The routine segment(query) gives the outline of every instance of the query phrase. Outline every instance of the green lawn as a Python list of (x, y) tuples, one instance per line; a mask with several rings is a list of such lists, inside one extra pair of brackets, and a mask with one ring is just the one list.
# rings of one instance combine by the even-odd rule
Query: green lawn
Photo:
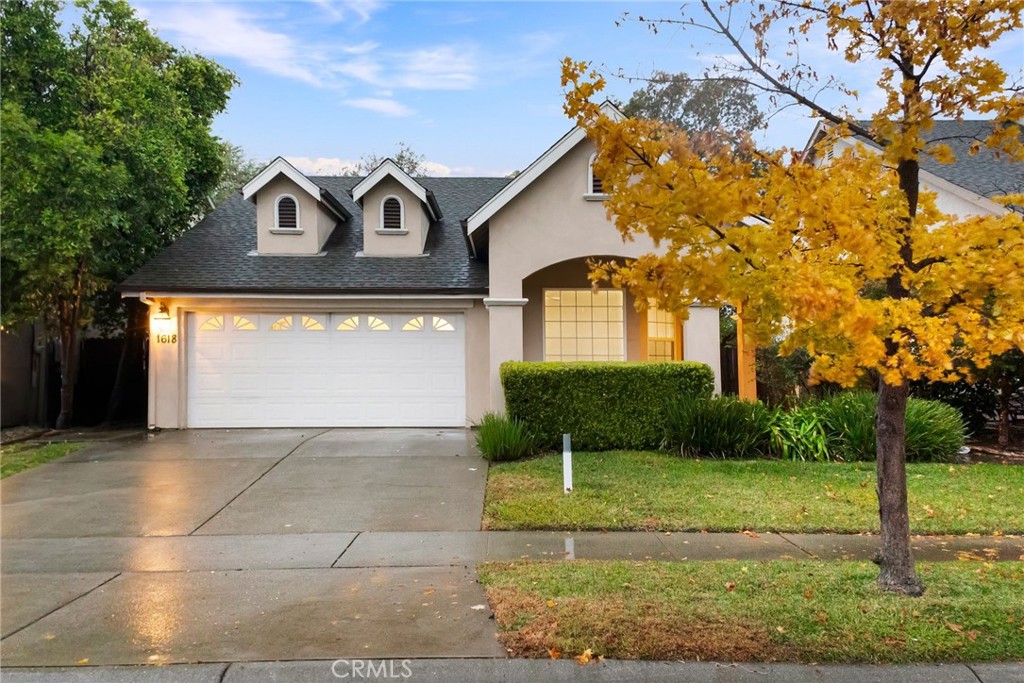
[(74, 452), (86, 444), (80, 442), (39, 444), (34, 442), (21, 442), (0, 447), (0, 478), (4, 478), (64, 456)]
[(1020, 600), (1024, 576), (1024, 563), (919, 563), (918, 570), (928, 589), (921, 599), (882, 594), (874, 586), (878, 568), (866, 562), (752, 562), (578, 562), (485, 564), (479, 570), (499, 626), (499, 637), (515, 657), (574, 657), (591, 648), (593, 655), (621, 659), (834, 662), (894, 662), (987, 661), (1024, 659), (1024, 601)]
[[(874, 463), (811, 463), (780, 461), (697, 461), (657, 452), (575, 453), (574, 458), (575, 490), (569, 496), (562, 493), (561, 455), (491, 465), (486, 493), (484, 523), (488, 529), (634, 529), (669, 530), (831, 532), (854, 533), (878, 530)], [(912, 531), (925, 534), (1024, 533), (1024, 467), (992, 464), (960, 465), (938, 464), (912, 464), (907, 466)]]

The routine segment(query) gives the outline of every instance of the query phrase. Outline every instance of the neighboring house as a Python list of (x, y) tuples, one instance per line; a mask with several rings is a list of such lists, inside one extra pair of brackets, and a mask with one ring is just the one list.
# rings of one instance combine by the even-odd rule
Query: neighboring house
[[(948, 144), (957, 160), (953, 163), (944, 164), (927, 155), (922, 155), (920, 163), (920, 186), (935, 193), (937, 206), (944, 213), (963, 217), (1005, 214), (1010, 210), (990, 198), (999, 195), (1024, 192), (1024, 163), (1018, 163), (984, 146), (984, 141), (993, 129), (993, 121), (977, 120), (938, 120), (925, 136), (928, 142)], [(826, 164), (832, 157), (840, 154), (846, 149), (862, 143), (869, 150), (880, 151), (879, 145), (859, 136), (850, 136), (837, 140), (822, 159), (818, 155), (815, 146), (825, 135), (830, 125), (821, 121), (816, 127), (805, 149), (805, 158), (813, 163)], [(976, 143), (982, 143), (974, 155), (970, 154), (971, 145)], [(857, 121), (864, 128), (870, 126), (870, 121)]]
[(693, 306), (685, 324), (664, 311), (638, 312), (631, 294), (606, 287), (594, 292), (587, 279), (589, 258), (632, 258), (657, 248), (647, 237), (625, 243), (606, 215), (600, 181), (590, 172), (594, 148), (578, 127), (565, 135), (516, 178), (412, 178), (388, 159), (365, 178), (308, 177), (278, 157), (242, 189), (121, 285), (123, 296), (138, 296), (151, 305), (149, 423), (151, 427), (464, 426), (504, 406), (498, 366), (508, 360), (694, 360), (710, 364), (721, 387), (718, 308)]

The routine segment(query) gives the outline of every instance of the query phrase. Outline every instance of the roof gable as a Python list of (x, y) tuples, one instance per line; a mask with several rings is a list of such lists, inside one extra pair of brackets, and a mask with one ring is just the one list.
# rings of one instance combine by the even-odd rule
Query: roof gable
[(242, 199), (251, 200), (264, 187), (279, 175), (283, 175), (341, 220), (347, 220), (351, 218), (351, 213), (328, 191), (314, 182), (282, 157), (278, 156), (246, 184), (242, 187)]
[[(948, 185), (945, 189), (953, 191), (954, 186), (966, 199), (990, 202), (993, 196), (1024, 191), (1024, 163), (1013, 162), (1007, 155), (1002, 155), (982, 144), (975, 154), (970, 153), (971, 143), (984, 141), (993, 129), (993, 120), (935, 120), (932, 129), (924, 135), (926, 142), (949, 145), (956, 159), (953, 163), (940, 163), (932, 155), (924, 154), (920, 157), (920, 167), (923, 179), (934, 185)], [(804, 159), (813, 160), (815, 152), (814, 147), (832, 125), (819, 120), (805, 148)], [(859, 135), (851, 135), (852, 139), (876, 150), (882, 149), (878, 143)], [(865, 128), (872, 123), (866, 120), (855, 122)], [(1000, 205), (993, 205), (986, 208), (1006, 209)]]
[(431, 192), (422, 185), (389, 158), (385, 160), (375, 169), (352, 189), (352, 198), (361, 205), (362, 198), (374, 187), (386, 178), (393, 178), (421, 201), (427, 209), (432, 220), (436, 221), (441, 218), (441, 212)]
[[(547, 150), (506, 186), (467, 219), (467, 232), (471, 235), (483, 225), (502, 208), (510, 202), (578, 144), (586, 138), (586, 132), (577, 125)], [(610, 101), (605, 101), (601, 106), (601, 112), (616, 120), (620, 120), (626, 116)]]
[(321, 188), (314, 183), (286, 160), (278, 156), (252, 179), (242, 187), (242, 198), (249, 200), (267, 184), (279, 175), (284, 175), (312, 197), (319, 202)]

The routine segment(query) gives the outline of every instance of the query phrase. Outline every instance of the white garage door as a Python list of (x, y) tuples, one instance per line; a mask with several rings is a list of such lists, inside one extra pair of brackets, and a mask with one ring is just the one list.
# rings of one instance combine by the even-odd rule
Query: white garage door
[(459, 314), (334, 313), (330, 314), (200, 313), (188, 315), (188, 426), (199, 427), (374, 426), (465, 426), (464, 317)]

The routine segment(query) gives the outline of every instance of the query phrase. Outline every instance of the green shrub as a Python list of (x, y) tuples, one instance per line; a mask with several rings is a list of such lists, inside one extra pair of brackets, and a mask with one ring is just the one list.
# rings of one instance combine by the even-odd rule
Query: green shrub
[(964, 444), (966, 428), (962, 415), (956, 408), (939, 401), (912, 399), (908, 401), (906, 424), (906, 453), (908, 462), (947, 462), (955, 460), (960, 449)]
[(976, 435), (984, 431), (989, 420), (995, 419), (998, 412), (998, 389), (989, 381), (983, 380), (974, 383), (963, 380), (951, 383), (937, 382), (932, 383), (923, 381), (916, 382), (911, 385), (911, 394), (918, 398), (941, 401), (959, 410), (969, 431)]
[(766, 456), (770, 453), (770, 425), (775, 411), (766, 407), (763, 403), (743, 401), (731, 396), (714, 397), (683, 397), (670, 404), (666, 409), (664, 445), (684, 455), (717, 459), (748, 459)]
[[(828, 436), (830, 452), (847, 461), (869, 461), (875, 459), (875, 413), (878, 395), (865, 392), (848, 392), (808, 404), (800, 410), (812, 409), (817, 413)], [(906, 452), (908, 462), (941, 462), (953, 460), (964, 443), (965, 424), (958, 410), (942, 402), (912, 398), (908, 400), (906, 420)]]
[(801, 410), (814, 410), (822, 424), (828, 439), (828, 448), (835, 458), (850, 461), (869, 461), (875, 459), (875, 430), (874, 425), (877, 395), (870, 392), (843, 392), (827, 398), (804, 404)]
[(770, 438), (770, 449), (772, 454), (782, 459), (799, 460), (829, 461), (838, 459), (838, 455), (830, 449), (829, 440), (825, 425), (814, 404), (809, 404), (793, 411), (777, 410), (771, 411), (768, 427)]
[(663, 440), (666, 407), (681, 397), (711, 395), (714, 384), (713, 371), (704, 364), (689, 362), (506, 362), (501, 365), (501, 378), (505, 394), (507, 413), (527, 426), (536, 435), (539, 447), (560, 447), (563, 432), (571, 434), (574, 449), (586, 450), (641, 449), (658, 448)]
[[(826, 461), (834, 460), (870, 461), (875, 459), (875, 414), (877, 395), (866, 392), (846, 392), (818, 401), (811, 401), (791, 410), (770, 408), (759, 402), (745, 402), (732, 397), (698, 398), (689, 397), (675, 401), (666, 408), (664, 445), (685, 455), (722, 459), (745, 459), (761, 457), (778, 457), (784, 459)], [(954, 460), (964, 441), (964, 424), (959, 412), (944, 403), (911, 398), (908, 403), (906, 422), (906, 448), (908, 462), (940, 462)]]
[(495, 413), (486, 413), (479, 424), (476, 439), (478, 449), (484, 458), (491, 461), (503, 461), (520, 459), (537, 453), (536, 440), (531, 432), (521, 421)]

